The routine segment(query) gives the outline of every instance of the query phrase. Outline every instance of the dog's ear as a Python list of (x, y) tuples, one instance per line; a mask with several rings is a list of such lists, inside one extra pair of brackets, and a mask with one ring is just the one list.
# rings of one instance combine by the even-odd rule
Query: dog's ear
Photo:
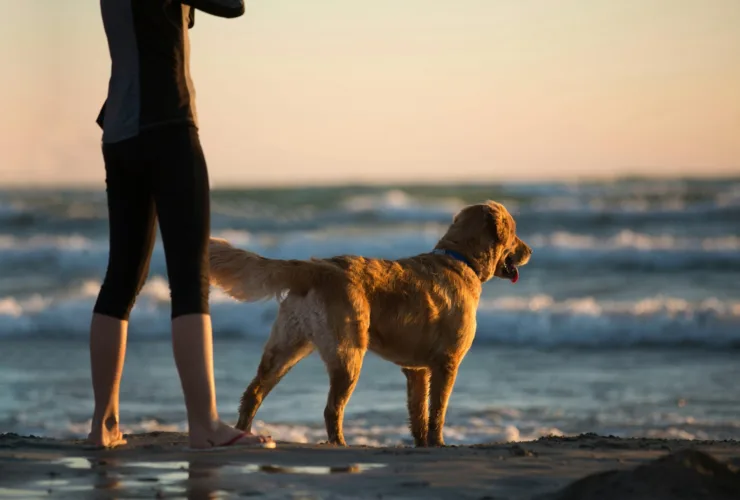
[(489, 200), (486, 204), (481, 205), (486, 214), (487, 226), (492, 237), (498, 242), (505, 242), (509, 240), (513, 230), (510, 222), (510, 218), (505, 208), (498, 203)]
[(514, 228), (511, 225), (511, 219), (503, 205), (493, 201), (489, 201), (479, 204), (466, 206), (453, 217), (453, 224), (468, 221), (467, 225), (471, 230), (477, 226), (479, 231), (484, 232), (497, 242), (505, 242), (509, 240)]
[(465, 217), (469, 217), (474, 219), (478, 219), (482, 221), (489, 217), (491, 209), (487, 203), (483, 203), (479, 204), (467, 205), (454, 215), (452, 219), (453, 224), (461, 221)]
[(466, 207), (462, 209), (455, 214), (454, 214), (452, 218), (452, 222), (453, 224), (457, 223), (460, 217), (465, 210), (470, 207)]

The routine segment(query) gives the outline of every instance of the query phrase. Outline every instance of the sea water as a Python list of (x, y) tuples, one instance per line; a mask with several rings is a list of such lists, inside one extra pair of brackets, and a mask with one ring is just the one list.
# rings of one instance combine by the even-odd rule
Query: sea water
[[(448, 444), (536, 438), (543, 435), (594, 432), (618, 435), (717, 439), (740, 438), (740, 245), (740, 180), (628, 179), (612, 182), (422, 186), (331, 187), (215, 190), (212, 194), (212, 234), (272, 258), (303, 258), (353, 254), (394, 259), (430, 251), (460, 207), (490, 199), (503, 202), (517, 219), (518, 233), (535, 251), (516, 285), (497, 279), (485, 284), (478, 313), (476, 341), (461, 368), (453, 394), (445, 432)], [(100, 190), (0, 190), (0, 431), (61, 437), (81, 436), (87, 433), (92, 406), (87, 339), (91, 311), (106, 266), (108, 237), (105, 192)], [(172, 356), (169, 327), (169, 293), (161, 241), (155, 247), (149, 277), (132, 314), (121, 398), (121, 414), (125, 431), (185, 430), (184, 404)], [(211, 296), (219, 409), (226, 420), (234, 423), (240, 395), (255, 373), (263, 345), (276, 312), (276, 303), (240, 304), (214, 288)], [(404, 376), (388, 362), (368, 354), (359, 384), (347, 408), (345, 433), (349, 443), (375, 445), (408, 443)], [(322, 417), (329, 381), (317, 354), (310, 356), (293, 369), (267, 399), (257, 416), (256, 429), (282, 439), (314, 443), (325, 439)]]

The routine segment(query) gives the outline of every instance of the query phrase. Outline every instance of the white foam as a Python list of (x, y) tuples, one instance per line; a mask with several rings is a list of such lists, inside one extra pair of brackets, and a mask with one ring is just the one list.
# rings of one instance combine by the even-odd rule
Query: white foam
[[(504, 297), (482, 300), (477, 313), (477, 340), (517, 345), (565, 346), (622, 346), (650, 343), (669, 345), (693, 343), (710, 347), (740, 345), (740, 301), (728, 301), (713, 297), (694, 302), (679, 298), (661, 295), (632, 301), (608, 301), (587, 297), (559, 301), (548, 295), (534, 295), (527, 297)], [(13, 336), (31, 333), (75, 335), (84, 335), (88, 328), (89, 316), (100, 285), (97, 281), (85, 281), (77, 289), (51, 296), (34, 295), (21, 300), (13, 297), (0, 298), (0, 336)], [(210, 295), (214, 327), (217, 334), (264, 338), (268, 333), (277, 310), (276, 302), (246, 304), (238, 302), (215, 287)], [(168, 334), (170, 298), (168, 282), (160, 275), (149, 279), (138, 298), (131, 319), (131, 327), (144, 335), (163, 336)]]
[[(740, 268), (740, 235), (725, 235), (707, 238), (691, 238), (662, 234), (648, 234), (625, 230), (604, 238), (562, 231), (523, 236), (538, 254), (535, 264), (544, 266), (561, 265), (594, 266), (617, 265), (628, 259), (631, 265), (652, 269), (695, 269), (721, 265)], [(271, 258), (300, 259), (350, 254), (384, 258), (398, 258), (430, 251), (447, 226), (430, 220), (425, 222), (398, 226), (391, 230), (380, 228), (374, 230), (330, 227), (319, 230), (290, 232), (275, 234), (236, 230), (215, 231), (214, 236), (225, 238), (238, 247), (254, 251)], [(104, 273), (107, 260), (107, 241), (89, 239), (79, 235), (62, 236), (44, 235), (22, 238), (12, 235), (0, 234), (0, 259), (15, 266), (32, 266), (53, 276), (61, 272), (67, 275), (100, 276)], [(164, 272), (164, 257), (161, 243), (156, 243), (152, 262), (152, 271), (156, 274)]]
[[(534, 440), (547, 435), (563, 436), (563, 432), (553, 427), (536, 425), (530, 428), (520, 428), (510, 423), (502, 425), (493, 424), (485, 419), (472, 418), (456, 422), (450, 422), (445, 426), (444, 435), (446, 443), (450, 445), (459, 445), (498, 442), (518, 442)], [(380, 424), (361, 419), (346, 419), (344, 427), (345, 439), (349, 445), (374, 447), (408, 445), (412, 443), (409, 428), (405, 425)], [(260, 420), (255, 420), (252, 431), (261, 435), (269, 435), (279, 441), (308, 444), (315, 444), (326, 442), (327, 437), (323, 422), (308, 424), (272, 423)], [(23, 418), (21, 433), (35, 433), (54, 438), (84, 438), (89, 431), (91, 423), (89, 419), (82, 422), (37, 422), (33, 419)], [(136, 422), (122, 422), (122, 433), (167, 432), (187, 432), (187, 422), (165, 423), (152, 419), (143, 419)]]
[(634, 301), (599, 301), (591, 297), (558, 301), (545, 294), (527, 298), (513, 297), (482, 301), (478, 313), (478, 336), (484, 339), (517, 345), (564, 346), (624, 346), (644, 344), (676, 345), (690, 343), (714, 347), (740, 345), (740, 302), (710, 298), (697, 302), (666, 296), (650, 297)]
[(467, 204), (456, 198), (435, 198), (427, 200), (413, 197), (401, 190), (395, 189), (372, 195), (362, 195), (352, 196), (344, 200), (341, 204), (342, 208), (351, 214), (371, 212), (391, 218), (416, 219), (438, 219), (442, 217), (451, 217)]
[[(577, 426), (568, 433), (547, 423), (546, 419), (529, 421), (513, 420), (498, 422), (486, 418), (476, 417), (449, 419), (444, 429), (444, 437), (447, 445), (466, 445), (486, 443), (509, 443), (533, 441), (542, 437), (572, 435), (586, 432), (611, 433), (623, 437), (643, 437), (665, 439), (725, 439), (729, 435), (735, 435), (740, 427), (739, 422), (725, 422), (703, 421), (689, 417), (673, 421), (661, 413), (654, 413), (645, 418), (621, 418), (617, 421), (598, 423), (598, 419), (585, 427), (572, 423)], [(375, 447), (412, 445), (412, 440), (407, 425), (382, 423), (361, 418), (346, 418), (344, 426), (345, 439), (349, 445)], [(276, 423), (255, 420), (252, 431), (261, 435), (269, 435), (279, 441), (307, 444), (317, 444), (326, 442), (326, 433), (323, 421), (306, 424)], [(50, 419), (36, 421), (30, 414), (18, 419), (14, 431), (20, 434), (33, 434), (56, 438), (84, 438), (90, 430), (90, 420), (73, 422)], [(187, 432), (187, 422), (160, 422), (148, 417), (134, 422), (122, 422), (122, 432), (127, 433), (162, 432)]]
[(690, 302), (686, 300), (664, 296), (657, 296), (635, 301), (599, 301), (592, 297), (556, 301), (553, 297), (546, 295), (536, 295), (531, 297), (506, 297), (481, 301), (479, 310), (494, 310), (512, 312), (546, 312), (598, 316), (616, 314), (639, 316), (647, 316), (655, 314), (665, 314), (669, 316), (691, 316), (708, 313), (713, 314), (721, 318), (733, 318), (740, 317), (740, 301), (722, 301), (716, 298), (708, 298), (699, 302)]
[(740, 207), (740, 184), (735, 184), (730, 187), (728, 191), (718, 193), (715, 200), (718, 206), (727, 208), (732, 207)]
[(104, 242), (95, 242), (81, 235), (74, 234), (67, 236), (59, 236), (39, 234), (24, 238), (18, 237), (14, 235), (0, 234), (0, 250), (26, 250), (49, 249), (75, 251), (79, 251), (99, 248), (103, 248)]
[(580, 234), (559, 231), (548, 234), (537, 234), (527, 238), (527, 242), (533, 247), (592, 250), (614, 250), (633, 249), (641, 251), (661, 250), (666, 251), (678, 251), (695, 250), (709, 252), (740, 250), (740, 236), (731, 235), (708, 238), (688, 238), (669, 235), (642, 234), (628, 230), (622, 230), (616, 234), (605, 238), (600, 238), (592, 235)]

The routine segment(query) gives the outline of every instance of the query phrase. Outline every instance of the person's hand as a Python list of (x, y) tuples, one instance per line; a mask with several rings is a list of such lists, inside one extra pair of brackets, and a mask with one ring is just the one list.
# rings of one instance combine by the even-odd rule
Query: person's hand
[(245, 11), (245, 5), (244, 0), (182, 0), (183, 4), (191, 6), (193, 8), (215, 16), (226, 18), (234, 18), (242, 16)]

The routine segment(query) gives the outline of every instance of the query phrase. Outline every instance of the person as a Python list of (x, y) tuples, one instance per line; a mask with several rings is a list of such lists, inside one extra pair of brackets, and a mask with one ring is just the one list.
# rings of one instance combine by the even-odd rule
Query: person
[(106, 273), (93, 310), (90, 332), (91, 373), (95, 404), (88, 445), (108, 448), (126, 444), (119, 423), (119, 388), (125, 355), (129, 314), (148, 274), (158, 218), (161, 233), (171, 294), (171, 327), (173, 351), (186, 405), (190, 447), (196, 449), (230, 446), (251, 446), (274, 447), (271, 437), (244, 433), (220, 420), (217, 410), (213, 367), (211, 322), (209, 310), (208, 242), (210, 230), (209, 180), (206, 162), (199, 140), (195, 96), (190, 75), (188, 30), (194, 26), (196, 9), (225, 18), (240, 17), (244, 11), (244, 0), (100, 0), (101, 12), (112, 64), (107, 96), (96, 122), (101, 127), (109, 222), (109, 255)]

